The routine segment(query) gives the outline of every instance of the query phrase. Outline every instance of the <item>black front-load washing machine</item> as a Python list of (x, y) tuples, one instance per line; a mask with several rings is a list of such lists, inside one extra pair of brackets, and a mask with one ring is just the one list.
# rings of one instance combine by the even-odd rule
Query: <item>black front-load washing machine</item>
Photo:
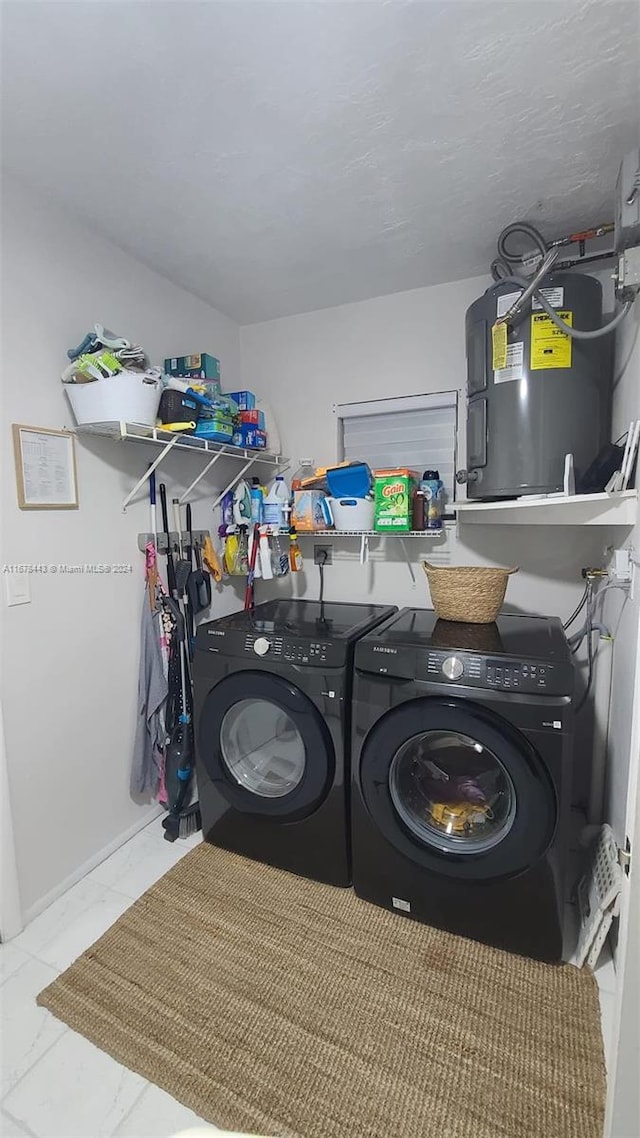
[(260, 861), (327, 883), (346, 887), (351, 881), (348, 839), (348, 765), (353, 647), (359, 637), (397, 610), (388, 606), (313, 602), (291, 600), (270, 602), (198, 627), (193, 671), (197, 777), (204, 836), (209, 842)]
[(544, 961), (561, 961), (568, 950), (564, 936), (571, 772), (574, 671), (561, 623), (555, 619), (506, 615), (490, 626), (439, 621), (431, 610), (403, 609), (367, 635), (356, 645), (352, 734), (352, 863), (354, 891), (362, 898), (455, 933)]

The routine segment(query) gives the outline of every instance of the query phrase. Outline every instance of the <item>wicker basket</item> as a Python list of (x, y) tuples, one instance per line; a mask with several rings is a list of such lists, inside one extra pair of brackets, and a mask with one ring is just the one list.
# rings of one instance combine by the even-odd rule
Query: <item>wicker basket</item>
[(518, 569), (489, 568), (469, 566), (440, 568), (432, 565), (425, 561), (423, 565), (428, 581), (434, 608), (439, 618), (444, 620), (480, 624), (487, 624), (495, 621), (504, 600), (509, 575), (516, 573)]

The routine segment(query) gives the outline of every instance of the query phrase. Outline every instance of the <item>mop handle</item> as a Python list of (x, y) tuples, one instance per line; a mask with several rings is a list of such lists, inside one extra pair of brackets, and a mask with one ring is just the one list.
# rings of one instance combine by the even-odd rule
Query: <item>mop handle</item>
[(172, 500), (174, 519), (174, 527), (178, 536), (178, 553), (181, 558), (182, 555), (182, 523), (180, 513), (180, 504), (178, 498), (173, 498)]
[(245, 595), (244, 610), (250, 610), (253, 606), (253, 594), (255, 574), (255, 569), (260, 537), (260, 532), (259, 525), (255, 523), (253, 531), (253, 538)]
[(176, 584), (170, 533), (169, 526), (167, 505), (166, 490), (164, 483), (160, 483), (159, 489), (160, 493), (161, 506), (163, 526), (163, 530), (167, 543), (167, 575), (169, 590), (171, 597), (176, 596)]
[(156, 492), (156, 478), (155, 471), (152, 471), (149, 477), (150, 520), (151, 524), (152, 540), (155, 547), (157, 541)]

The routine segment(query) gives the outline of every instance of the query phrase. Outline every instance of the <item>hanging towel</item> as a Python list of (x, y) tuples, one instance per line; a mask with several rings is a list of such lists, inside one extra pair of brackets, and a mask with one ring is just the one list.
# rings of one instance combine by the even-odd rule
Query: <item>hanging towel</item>
[(165, 744), (164, 707), (168, 692), (167, 676), (163, 658), (163, 646), (165, 635), (161, 605), (152, 612), (145, 592), (145, 602), (142, 607), (141, 638), (138, 690), (138, 712), (132, 762), (131, 781), (131, 793), (156, 795), (158, 790), (163, 750)]

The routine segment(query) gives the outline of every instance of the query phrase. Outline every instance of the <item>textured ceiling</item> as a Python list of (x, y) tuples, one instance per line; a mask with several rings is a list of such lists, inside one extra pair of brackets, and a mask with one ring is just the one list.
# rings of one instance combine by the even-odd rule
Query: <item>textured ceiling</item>
[(638, 138), (638, 6), (635, 0), (434, 0), (416, 3), (337, 0), (234, 0), (119, 3), (101, 0), (59, 3), (3, 2), (3, 159), (6, 166), (63, 203), (124, 249), (244, 324), (251, 322), (486, 272), (500, 227), (519, 217), (534, 220), (548, 236), (611, 217), (613, 188), (621, 153)]

